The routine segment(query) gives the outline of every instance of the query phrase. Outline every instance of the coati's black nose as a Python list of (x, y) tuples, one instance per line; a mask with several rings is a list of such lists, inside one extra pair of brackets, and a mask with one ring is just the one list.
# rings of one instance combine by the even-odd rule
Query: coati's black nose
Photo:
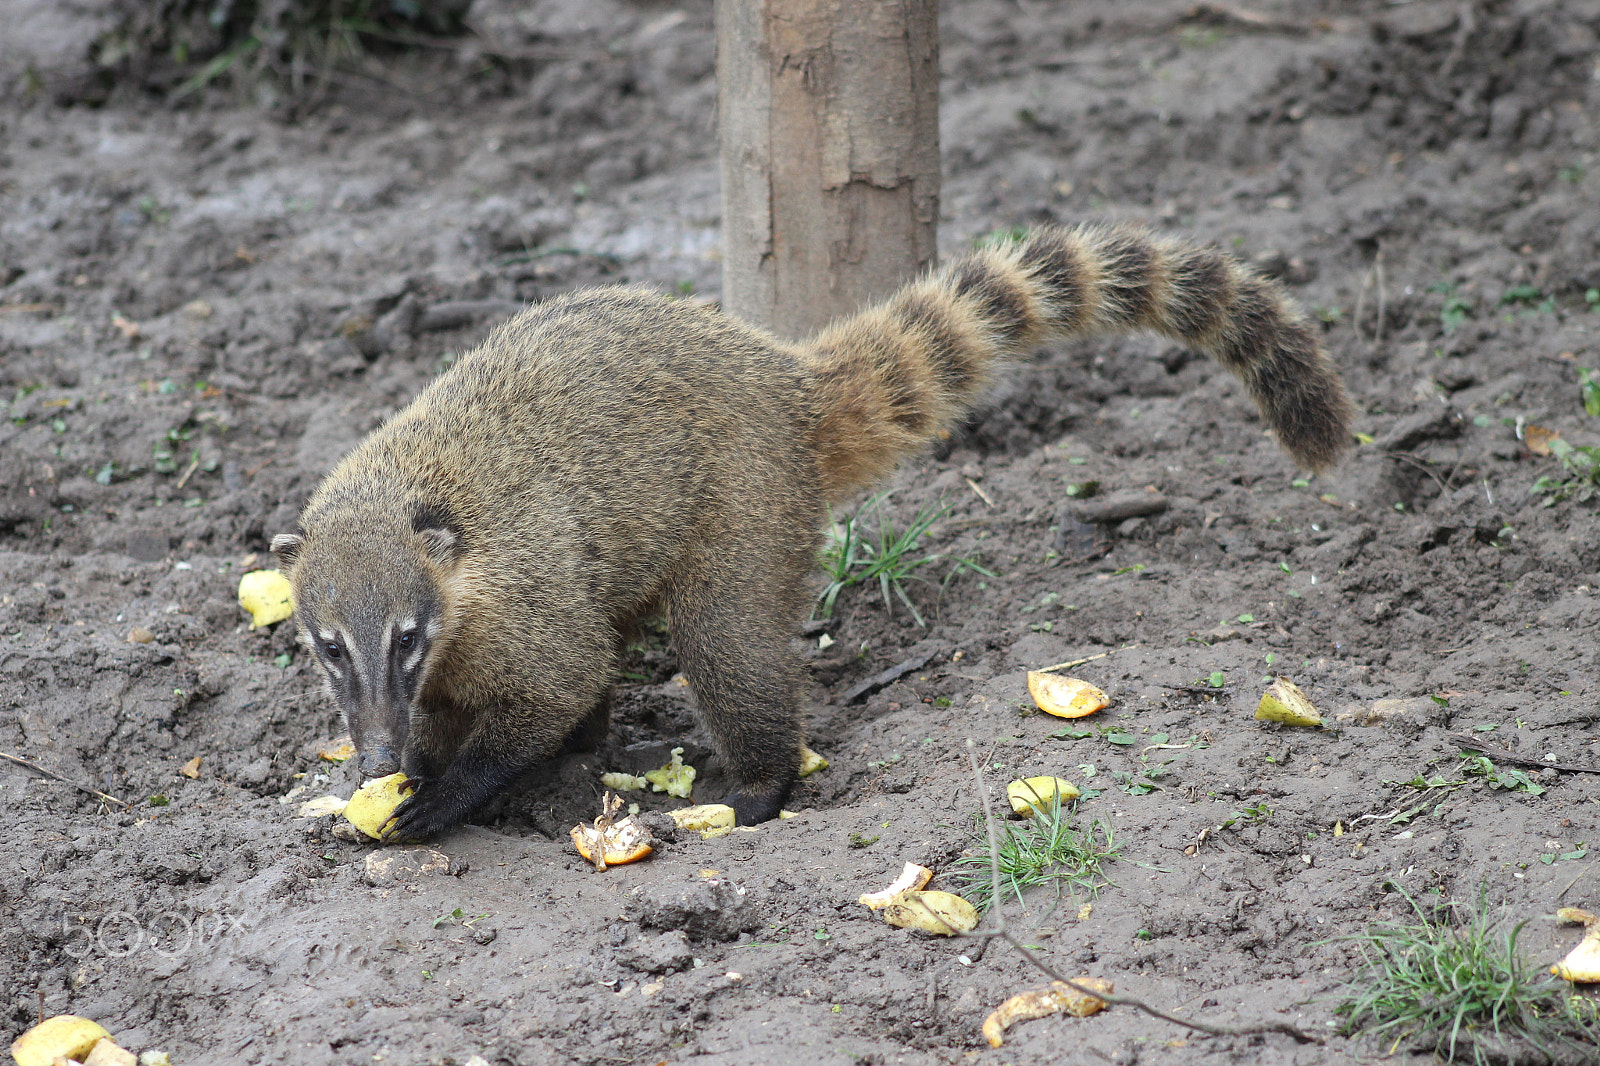
[(361, 753), (358, 765), (363, 778), (385, 777), (399, 771), (399, 762), (392, 749), (385, 745), (376, 749)]

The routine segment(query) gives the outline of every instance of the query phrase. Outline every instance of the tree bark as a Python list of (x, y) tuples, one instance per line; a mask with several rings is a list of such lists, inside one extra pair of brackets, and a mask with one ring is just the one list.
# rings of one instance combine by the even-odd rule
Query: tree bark
[(803, 336), (897, 288), (934, 259), (939, 186), (937, 5), (935, 0), (717, 0), (718, 94), (723, 204), (723, 303), (727, 311), (788, 337)]

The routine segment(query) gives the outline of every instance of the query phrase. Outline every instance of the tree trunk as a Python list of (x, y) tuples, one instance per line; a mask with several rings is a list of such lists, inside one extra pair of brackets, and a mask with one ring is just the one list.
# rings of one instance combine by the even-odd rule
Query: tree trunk
[(723, 306), (737, 316), (794, 339), (893, 291), (934, 259), (939, 186), (937, 5), (935, 0), (717, 0), (718, 96), (723, 198)]

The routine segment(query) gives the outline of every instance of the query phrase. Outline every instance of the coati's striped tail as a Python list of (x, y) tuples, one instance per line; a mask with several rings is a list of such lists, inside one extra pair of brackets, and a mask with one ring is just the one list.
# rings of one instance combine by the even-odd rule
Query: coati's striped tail
[(1334, 365), (1316, 340), (1313, 328), (1279, 286), (1222, 253), (1126, 227), (1033, 230), (1018, 241), (979, 250), (954, 259), (882, 303), (826, 329), (799, 346), (799, 356), (812, 377), (817, 419), (814, 435), (828, 498), (838, 500), (876, 482), (963, 414), (980, 398), (998, 366), (1052, 338), (1071, 338), (1148, 329), (1207, 353), (1239, 377), (1287, 452), (1304, 467), (1319, 471), (1337, 460), (1348, 443), (1352, 410)]

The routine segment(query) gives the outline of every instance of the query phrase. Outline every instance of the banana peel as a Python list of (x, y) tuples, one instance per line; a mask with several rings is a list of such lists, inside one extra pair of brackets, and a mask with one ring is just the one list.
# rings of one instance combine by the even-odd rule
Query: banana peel
[(873, 911), (898, 901), (903, 897), (913, 892), (921, 890), (929, 881), (933, 875), (930, 869), (911, 862), (906, 862), (901, 873), (889, 887), (877, 892), (862, 894), (857, 901)]
[(60, 1058), (80, 1062), (86, 1058), (97, 1043), (110, 1035), (104, 1027), (87, 1018), (71, 1015), (58, 1015), (45, 1020), (26, 1031), (11, 1044), (10, 1051), (17, 1066), (50, 1066)]
[(348, 821), (369, 838), (380, 839), (383, 829), (404, 797), (401, 786), (407, 781), (407, 775), (401, 771), (387, 776), (371, 780), (362, 785), (352, 796), (344, 808), (343, 815)]
[(1292, 726), (1314, 727), (1322, 725), (1322, 717), (1307, 695), (1289, 679), (1279, 676), (1261, 697), (1255, 715), (1257, 720), (1278, 722)]
[[(982, 1031), (990, 1046), (997, 1048), (1003, 1045), (1003, 1031), (1015, 1022), (1046, 1017), (1053, 1014), (1064, 1013), (1079, 1017), (1086, 1017), (1107, 1007), (1106, 1001), (1083, 993), (1060, 981), (1053, 981), (1050, 988), (1031, 990), (1012, 997), (990, 1014), (983, 1024)], [(1075, 979), (1074, 983), (1104, 994), (1113, 994), (1114, 983), (1102, 978), (1081, 977)]]
[(920, 930), (934, 935), (951, 936), (971, 931), (979, 925), (979, 916), (974, 906), (964, 898), (949, 892), (929, 890), (905, 893), (897, 900), (882, 906), (881, 911), (886, 922), (895, 927)]
[(1054, 805), (1067, 803), (1078, 798), (1081, 793), (1077, 786), (1067, 780), (1050, 776), (1039, 776), (1010, 782), (1007, 786), (1007, 796), (1014, 812), (1027, 816), (1050, 811)]
[(1083, 680), (1042, 671), (1030, 671), (1027, 676), (1028, 688), (1037, 706), (1047, 714), (1064, 718), (1080, 718), (1096, 712), (1109, 705), (1111, 699), (1103, 691)]
[(251, 629), (272, 624), (290, 617), (294, 610), (292, 587), (287, 578), (278, 570), (259, 570), (246, 573), (241, 578), (238, 590), (239, 603), (252, 617)]
[(1557, 918), (1564, 922), (1582, 924), (1585, 928), (1583, 939), (1568, 954), (1563, 960), (1550, 968), (1550, 972), (1567, 981), (1577, 983), (1600, 983), (1600, 918), (1593, 913), (1576, 908), (1562, 908), (1557, 911)]

